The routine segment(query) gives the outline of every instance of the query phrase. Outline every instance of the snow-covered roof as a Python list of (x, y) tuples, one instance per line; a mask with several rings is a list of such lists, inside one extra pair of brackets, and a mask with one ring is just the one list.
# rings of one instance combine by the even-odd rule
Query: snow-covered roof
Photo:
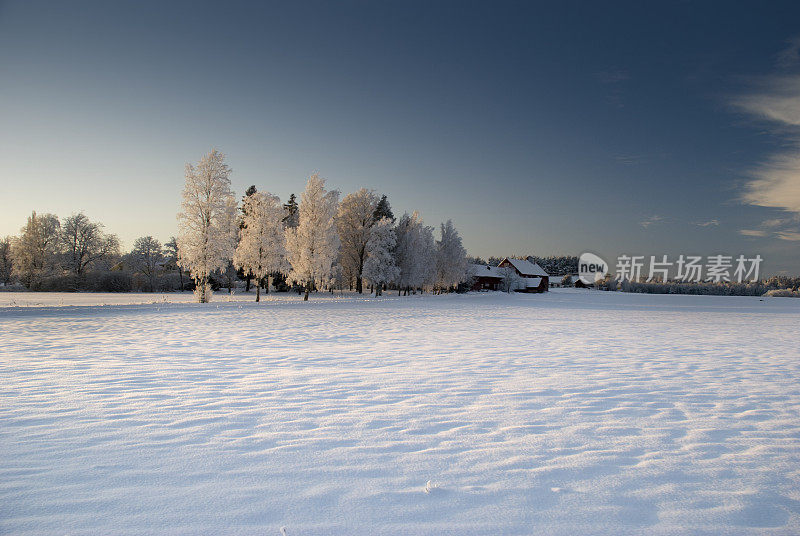
[(524, 282), (526, 286), (526, 288), (537, 288), (540, 286), (542, 279), (541, 277), (531, 277), (529, 278), (524, 278)]
[(470, 274), (476, 277), (486, 277), (503, 278), (504, 276), (503, 272), (501, 268), (489, 266), (478, 264), (470, 264)]
[(537, 264), (524, 259), (508, 258), (507, 259), (514, 267), (518, 272), (524, 276), (550, 276)]

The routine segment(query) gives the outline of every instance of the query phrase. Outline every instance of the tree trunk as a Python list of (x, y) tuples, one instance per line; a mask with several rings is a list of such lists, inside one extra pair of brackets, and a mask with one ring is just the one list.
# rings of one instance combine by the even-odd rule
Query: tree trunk
[(252, 275), (251, 272), (248, 271), (247, 275), (246, 276), (246, 288), (245, 292), (249, 292), (251, 285), (251, 279)]
[(308, 301), (309, 295), (310, 283), (307, 283), (305, 288), (304, 301)]
[(363, 286), (362, 277), (358, 276), (356, 279), (356, 290), (360, 295), (363, 291)]
[(269, 294), (270, 281), (271, 277), (272, 276), (267, 276), (266, 279), (265, 290), (265, 294)]
[(256, 302), (259, 302), (260, 300), (260, 285), (256, 285)]
[(199, 303), (208, 303), (209, 300), (207, 294), (207, 277), (202, 277), (196, 280), (196, 291), (198, 298)]

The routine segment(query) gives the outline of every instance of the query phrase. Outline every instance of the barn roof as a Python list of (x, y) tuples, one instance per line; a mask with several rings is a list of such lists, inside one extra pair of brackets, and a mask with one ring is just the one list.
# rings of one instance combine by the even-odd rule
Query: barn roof
[(506, 258), (523, 277), (550, 276), (537, 264), (523, 259), (511, 258)]
[(489, 277), (501, 279), (504, 277), (503, 273), (501, 268), (489, 266), (478, 264), (470, 264), (470, 274), (475, 277)]

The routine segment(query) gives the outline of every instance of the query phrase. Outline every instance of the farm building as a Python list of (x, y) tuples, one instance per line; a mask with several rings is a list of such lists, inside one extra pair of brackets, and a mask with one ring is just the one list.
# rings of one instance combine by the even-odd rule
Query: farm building
[(517, 287), (517, 291), (522, 292), (546, 292), (549, 287), (549, 275), (537, 264), (524, 259), (510, 258), (506, 258), (498, 264), (498, 268), (504, 268), (509, 267), (513, 268), (518, 278)]
[(470, 273), (473, 279), (472, 291), (487, 290), (502, 290), (502, 282), (504, 275), (503, 270), (497, 267), (493, 267), (479, 264), (470, 264)]

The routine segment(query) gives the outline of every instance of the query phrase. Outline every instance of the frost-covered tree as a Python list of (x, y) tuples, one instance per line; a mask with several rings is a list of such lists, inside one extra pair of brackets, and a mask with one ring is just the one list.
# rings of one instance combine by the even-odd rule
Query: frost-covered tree
[(83, 276), (89, 266), (93, 263), (119, 254), (119, 240), (115, 235), (103, 233), (103, 224), (96, 222), (92, 222), (84, 213), (76, 213), (65, 219), (60, 228), (60, 238), (64, 261), (64, 268), (79, 277)]
[(332, 266), (338, 254), (339, 242), (335, 222), (339, 191), (325, 191), (325, 181), (316, 172), (308, 179), (305, 191), (301, 195), (298, 213), (299, 219), (297, 228), (287, 227), (286, 232), (286, 243), (288, 259), (292, 268), (288, 278), (305, 286), (305, 301), (313, 284), (320, 287), (330, 282)]
[[(258, 192), (256, 185), (251, 185), (245, 192), (245, 194), (242, 199), (242, 205), (241, 209), (242, 213), (242, 217), (239, 224), (240, 228), (240, 235), (242, 230), (244, 227), (244, 220), (246, 217), (247, 204), (246, 202), (247, 198)], [(244, 275), (246, 283), (245, 291), (248, 292), (250, 291), (251, 281), (254, 275), (249, 271), (245, 270)]]
[(230, 255), (226, 260), (225, 267), (221, 269), (221, 274), (229, 293), (233, 293), (233, 288), (238, 278), (238, 274), (233, 261), (233, 255), (238, 244), (242, 218), (240, 216), (238, 204), (235, 197), (231, 196), (226, 203), (222, 224), (224, 228), (228, 230), (229, 235), (228, 239), (232, 245)]
[(11, 238), (12, 237), (6, 236), (0, 242), (0, 283), (7, 285), (11, 282), (12, 276)]
[(394, 282), (398, 278), (399, 270), (395, 263), (393, 252), (396, 244), (396, 238), (391, 219), (387, 218), (382, 218), (375, 223), (371, 230), (370, 238), (367, 244), (367, 257), (364, 264), (363, 276), (374, 285), (376, 296), (380, 296), (384, 285)]
[(230, 168), (224, 163), (224, 155), (215, 149), (203, 157), (197, 165), (187, 164), (185, 172), (185, 186), (183, 192), (182, 209), (178, 216), (180, 230), (177, 240), (179, 252), (179, 265), (189, 271), (196, 284), (196, 296), (201, 303), (210, 301), (211, 297), (210, 277), (213, 272), (226, 268), (235, 248), (234, 232), (231, 228), (231, 209), (236, 203), (230, 187)]
[(394, 251), (396, 265), (399, 271), (397, 282), (399, 290), (405, 290), (406, 294), (412, 289), (421, 288), (434, 280), (435, 264), (435, 244), (433, 236), (433, 229), (424, 225), (418, 213), (414, 212), (411, 216), (406, 213), (401, 217), (395, 230), (396, 238), (396, 245)]
[(502, 276), (501, 283), (501, 289), (506, 292), (509, 293), (518, 289), (521, 283), (521, 278), (513, 267), (514, 266), (506, 266), (499, 269)]
[(34, 211), (20, 232), (20, 236), (12, 241), (11, 253), (13, 272), (27, 288), (34, 288), (41, 282), (42, 278), (49, 274), (55, 266), (59, 242), (59, 236), (60, 224), (58, 218), (52, 214), (37, 215)]
[(155, 289), (155, 282), (159, 271), (163, 266), (165, 259), (161, 242), (151, 236), (136, 238), (133, 248), (128, 257), (133, 268), (143, 274), (147, 280), (148, 284), (148, 290), (152, 293)]
[(283, 226), (284, 210), (278, 197), (267, 192), (258, 192), (244, 198), (242, 210), (243, 219), (239, 242), (234, 257), (235, 266), (254, 276), (256, 281), (256, 302), (260, 301), (261, 282), (273, 272), (285, 272), (286, 268), (285, 236)]
[(356, 291), (360, 294), (363, 290), (363, 284), (362, 280), (365, 261), (367, 257), (367, 244), (370, 239), (372, 228), (375, 223), (374, 216), (378, 201), (377, 196), (370, 190), (364, 188), (345, 196), (339, 205), (336, 218), (336, 225), (341, 244), (340, 259), (344, 274), (352, 274), (356, 282)]
[(445, 223), (441, 224), (441, 239), (436, 242), (437, 247), (436, 264), (436, 288), (440, 291), (453, 288), (466, 279), (468, 267), (466, 252), (462, 244), (462, 240), (450, 219)]

